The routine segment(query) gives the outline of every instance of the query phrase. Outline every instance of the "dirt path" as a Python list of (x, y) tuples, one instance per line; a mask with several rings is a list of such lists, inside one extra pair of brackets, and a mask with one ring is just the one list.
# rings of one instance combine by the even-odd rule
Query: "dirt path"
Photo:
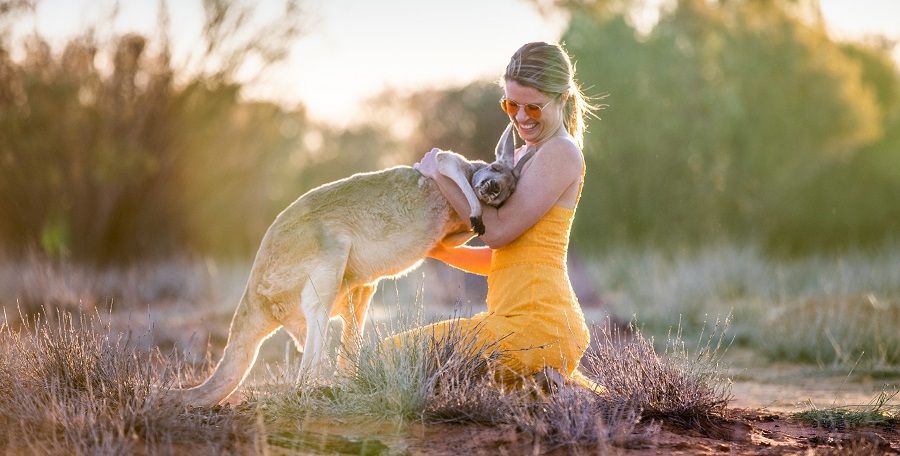
[[(727, 352), (723, 362), (727, 367), (727, 376), (732, 380), (730, 408), (761, 409), (785, 413), (799, 412), (814, 407), (824, 408), (867, 405), (882, 392), (890, 392), (900, 387), (900, 378), (896, 375), (873, 375), (864, 371), (832, 367), (823, 367), (783, 362), (772, 362), (751, 350), (734, 349)], [(900, 407), (900, 394), (886, 405)]]

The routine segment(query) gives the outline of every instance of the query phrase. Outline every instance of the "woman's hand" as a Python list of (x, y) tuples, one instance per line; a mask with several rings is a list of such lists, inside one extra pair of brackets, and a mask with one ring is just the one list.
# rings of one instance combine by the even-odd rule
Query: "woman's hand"
[(436, 158), (438, 152), (443, 151), (438, 148), (434, 148), (429, 152), (427, 152), (420, 162), (413, 165), (413, 168), (417, 170), (426, 177), (433, 178), (440, 174)]

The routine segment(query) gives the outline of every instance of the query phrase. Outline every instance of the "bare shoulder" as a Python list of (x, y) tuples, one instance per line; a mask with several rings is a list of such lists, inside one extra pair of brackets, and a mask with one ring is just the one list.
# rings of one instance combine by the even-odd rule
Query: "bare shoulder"
[(537, 167), (541, 169), (542, 173), (547, 171), (560, 173), (564, 175), (580, 176), (583, 168), (583, 157), (582, 152), (571, 138), (564, 136), (557, 136), (547, 141), (540, 149), (534, 157), (533, 161)]

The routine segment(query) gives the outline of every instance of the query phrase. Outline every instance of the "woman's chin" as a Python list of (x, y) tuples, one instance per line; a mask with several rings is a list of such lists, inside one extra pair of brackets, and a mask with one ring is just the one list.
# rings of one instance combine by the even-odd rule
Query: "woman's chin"
[(539, 135), (540, 130), (539, 125), (535, 125), (531, 126), (521, 124), (517, 124), (517, 131), (520, 137), (524, 140), (530, 142), (535, 140)]

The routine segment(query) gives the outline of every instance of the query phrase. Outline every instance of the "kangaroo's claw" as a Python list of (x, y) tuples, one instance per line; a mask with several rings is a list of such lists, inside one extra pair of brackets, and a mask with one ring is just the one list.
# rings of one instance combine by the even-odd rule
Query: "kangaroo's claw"
[(471, 224), (475, 233), (479, 236), (485, 234), (485, 228), (483, 224), (480, 216), (471, 216), (470, 219)]

